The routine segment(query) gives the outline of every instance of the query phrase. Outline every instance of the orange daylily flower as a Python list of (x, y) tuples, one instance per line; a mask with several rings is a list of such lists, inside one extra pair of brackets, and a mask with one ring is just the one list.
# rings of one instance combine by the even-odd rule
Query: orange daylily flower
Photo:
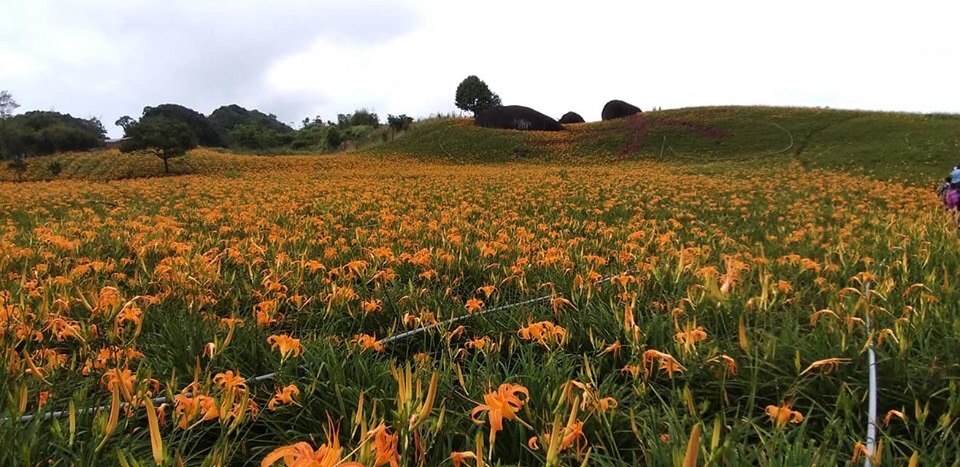
[(804, 370), (800, 374), (801, 376), (815, 369), (823, 369), (822, 374), (828, 374), (838, 369), (840, 364), (849, 362), (852, 360), (848, 358), (829, 358), (816, 361), (812, 363)]
[(219, 386), (227, 390), (233, 390), (246, 391), (247, 388), (246, 381), (239, 373), (235, 373), (228, 369), (227, 371), (216, 374), (213, 381)]
[(353, 337), (352, 342), (357, 345), (364, 349), (368, 349), (376, 351), (381, 352), (385, 350), (384, 344), (378, 341), (375, 336), (371, 336), (364, 334), (358, 334)]
[(495, 350), (495, 346), (489, 336), (484, 336), (477, 338), (473, 339), (466, 342), (466, 347), (481, 351), (482, 352), (486, 350)]
[(619, 355), (622, 345), (618, 340), (604, 348), (599, 355), (604, 355), (608, 353), (612, 353), (616, 356)]
[(277, 390), (276, 394), (268, 401), (268, 409), (272, 411), (274, 410), (278, 404), (297, 404), (292, 397), (300, 395), (300, 389), (294, 384), (290, 384)]
[(116, 319), (117, 327), (122, 326), (124, 322), (129, 321), (133, 322), (136, 326), (135, 335), (139, 335), (142, 323), (142, 310), (133, 304), (124, 308), (118, 315)]
[(133, 396), (134, 387), (136, 379), (136, 375), (131, 372), (128, 367), (123, 369), (112, 369), (105, 372), (101, 379), (105, 384), (108, 390), (118, 389), (127, 401), (131, 400)]
[(474, 298), (467, 301), (465, 305), (465, 308), (468, 313), (472, 314), (475, 312), (480, 311), (484, 306), (484, 302), (478, 299)]
[(464, 464), (466, 459), (477, 459), (478, 457), (474, 452), (470, 451), (463, 451), (459, 452), (452, 452), (450, 458), (453, 463), (454, 467), (460, 467)]
[(390, 434), (386, 425), (382, 423), (377, 427), (370, 431), (368, 435), (372, 434), (374, 437), (372, 444), (372, 448), (375, 454), (374, 466), (379, 466), (390, 464), (391, 467), (399, 467), (400, 455), (398, 451), (398, 441), (399, 437), (397, 433)]
[(786, 405), (779, 407), (772, 405), (768, 405), (765, 410), (765, 412), (775, 424), (778, 429), (782, 429), (787, 423), (798, 424), (804, 420), (804, 416), (800, 412), (792, 410)]
[(261, 462), (261, 467), (270, 467), (282, 460), (285, 467), (363, 467), (363, 465), (356, 462), (343, 462), (342, 455), (342, 449), (337, 431), (332, 426), (325, 430), (328, 441), (314, 450), (310, 444), (305, 442), (300, 442), (274, 449)]
[(362, 310), (366, 313), (372, 313), (377, 312), (382, 310), (382, 304), (381, 300), (375, 299), (370, 299), (361, 303)]
[(303, 353), (303, 349), (299, 339), (293, 338), (285, 334), (283, 335), (272, 335), (267, 338), (267, 342), (271, 345), (271, 350), (278, 349), (281, 355), (281, 361), (286, 360), (291, 354), (296, 357)]
[(708, 360), (709, 362), (720, 363), (725, 363), (725, 372), (729, 375), (737, 375), (737, 365), (735, 360), (731, 357), (724, 354), (722, 354)]
[(517, 417), (517, 413), (529, 398), (529, 392), (524, 386), (505, 383), (500, 385), (497, 391), (484, 394), (484, 404), (479, 405), (471, 411), (471, 417), (476, 424), (484, 424), (475, 417), (482, 412), (488, 412), (488, 420), (491, 428), (490, 435), (491, 447), (495, 441), (496, 433), (503, 429), (503, 420), (516, 420), (524, 423)]
[(518, 335), (523, 339), (528, 340), (535, 340), (546, 347), (553, 345), (561, 346), (566, 342), (567, 334), (566, 329), (560, 326), (547, 321), (540, 321), (542, 322), (532, 323), (518, 331)]
[(907, 420), (905, 415), (901, 411), (895, 410), (889, 410), (885, 417), (884, 422), (884, 426), (889, 426), (891, 420), (895, 416), (905, 423)]
[(488, 286), (483, 286), (478, 288), (477, 291), (479, 293), (483, 293), (485, 297), (485, 298), (489, 298), (497, 289), (497, 287), (493, 285), (486, 285)]
[(675, 334), (674, 338), (683, 348), (683, 350), (688, 352), (693, 350), (698, 342), (707, 339), (707, 334), (702, 326), (696, 326), (696, 322), (695, 322), (685, 324), (684, 329)]
[(566, 307), (573, 307), (573, 304), (568, 300), (561, 297), (558, 297), (550, 299), (551, 306), (555, 314), (559, 314), (562, 309)]
[(685, 369), (672, 355), (651, 349), (643, 353), (644, 374), (649, 377), (654, 373), (653, 365), (655, 361), (659, 361), (660, 363), (659, 369), (664, 370), (671, 379), (674, 372), (684, 373)]
[(198, 423), (215, 419), (220, 418), (220, 413), (215, 399), (209, 396), (203, 395), (197, 395), (192, 397), (185, 394), (178, 394), (174, 396), (174, 412), (178, 417), (178, 425), (180, 429), (187, 429), (189, 425), (198, 415), (202, 415)]

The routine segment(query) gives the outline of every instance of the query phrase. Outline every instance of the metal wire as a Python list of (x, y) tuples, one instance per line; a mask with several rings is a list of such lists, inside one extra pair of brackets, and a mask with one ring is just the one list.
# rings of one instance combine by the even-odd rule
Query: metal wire
[[(519, 307), (548, 300), (555, 295), (546, 295), (489, 309), (471, 314), (467, 314), (447, 320), (384, 338), (379, 340), (378, 343), (384, 345), (419, 334), (438, 327), (453, 324), (474, 317)], [(36, 418), (47, 420), (63, 417), (69, 415), (69, 411), (61, 410), (60, 411), (48, 412), (41, 415), (35, 414), (30, 414), (19, 417), (20, 423), (26, 423)], [(274, 372), (245, 379), (245, 383), (249, 385), (271, 380), (275, 378), (278, 373)], [(76, 413), (80, 414), (110, 409), (109, 405), (78, 409)], [(151, 399), (156, 406), (170, 401), (169, 397), (163, 396)], [(607, 282), (618, 276), (614, 275), (598, 280), (598, 284)], [(9, 421), (10, 417), (0, 418), (0, 423)], [(129, 407), (129, 403), (121, 403), (121, 408)], [(183, 393), (188, 397), (192, 397), (192, 393)], [(300, 369), (307, 369), (304, 365)]]

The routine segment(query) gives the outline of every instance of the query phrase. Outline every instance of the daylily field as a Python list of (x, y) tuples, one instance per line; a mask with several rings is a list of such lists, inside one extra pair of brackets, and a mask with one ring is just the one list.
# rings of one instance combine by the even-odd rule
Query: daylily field
[[(458, 165), (356, 155), (264, 158), (199, 151), (187, 156), (199, 174), (115, 181), (65, 180), (0, 184), (0, 465), (25, 465), (354, 465), (837, 465), (870, 458), (885, 465), (958, 465), (960, 457), (960, 233), (932, 191), (834, 171), (804, 169), (794, 164), (724, 164), (703, 167), (662, 163)], [(877, 446), (868, 447), (868, 347), (876, 350), (878, 383)]]

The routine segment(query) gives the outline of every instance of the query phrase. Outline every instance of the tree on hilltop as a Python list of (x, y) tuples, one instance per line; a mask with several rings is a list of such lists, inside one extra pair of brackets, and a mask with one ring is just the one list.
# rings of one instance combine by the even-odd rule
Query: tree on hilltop
[(497, 107), (501, 105), (501, 101), (498, 95), (490, 90), (487, 84), (474, 75), (470, 75), (461, 82), (456, 89), (455, 100), (455, 105), (460, 109), (471, 112), (475, 115), (480, 112), (487, 109)]
[(0, 119), (4, 119), (10, 117), (15, 109), (19, 107), (19, 104), (14, 100), (12, 96), (8, 91), (4, 90), (0, 90)]
[(182, 156), (198, 145), (198, 138), (189, 125), (179, 120), (161, 116), (143, 117), (139, 122), (126, 121), (125, 134), (126, 140), (120, 145), (120, 151), (126, 153), (142, 153), (151, 154), (163, 160), (165, 173), (169, 173), (168, 159)]

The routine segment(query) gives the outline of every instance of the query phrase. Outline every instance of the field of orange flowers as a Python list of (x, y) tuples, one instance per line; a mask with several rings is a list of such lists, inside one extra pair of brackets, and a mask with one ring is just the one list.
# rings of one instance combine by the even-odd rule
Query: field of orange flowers
[[(80, 465), (639, 465), (835, 465), (870, 457), (888, 464), (950, 465), (960, 462), (960, 234), (932, 192), (865, 178), (786, 165), (761, 169), (730, 166), (702, 176), (694, 168), (652, 163), (625, 163), (587, 167), (536, 165), (464, 166), (342, 156), (260, 159), (233, 172), (104, 182), (77, 180), (0, 184), (0, 463)], [(868, 347), (876, 348), (879, 380), (878, 446), (867, 446)]]

